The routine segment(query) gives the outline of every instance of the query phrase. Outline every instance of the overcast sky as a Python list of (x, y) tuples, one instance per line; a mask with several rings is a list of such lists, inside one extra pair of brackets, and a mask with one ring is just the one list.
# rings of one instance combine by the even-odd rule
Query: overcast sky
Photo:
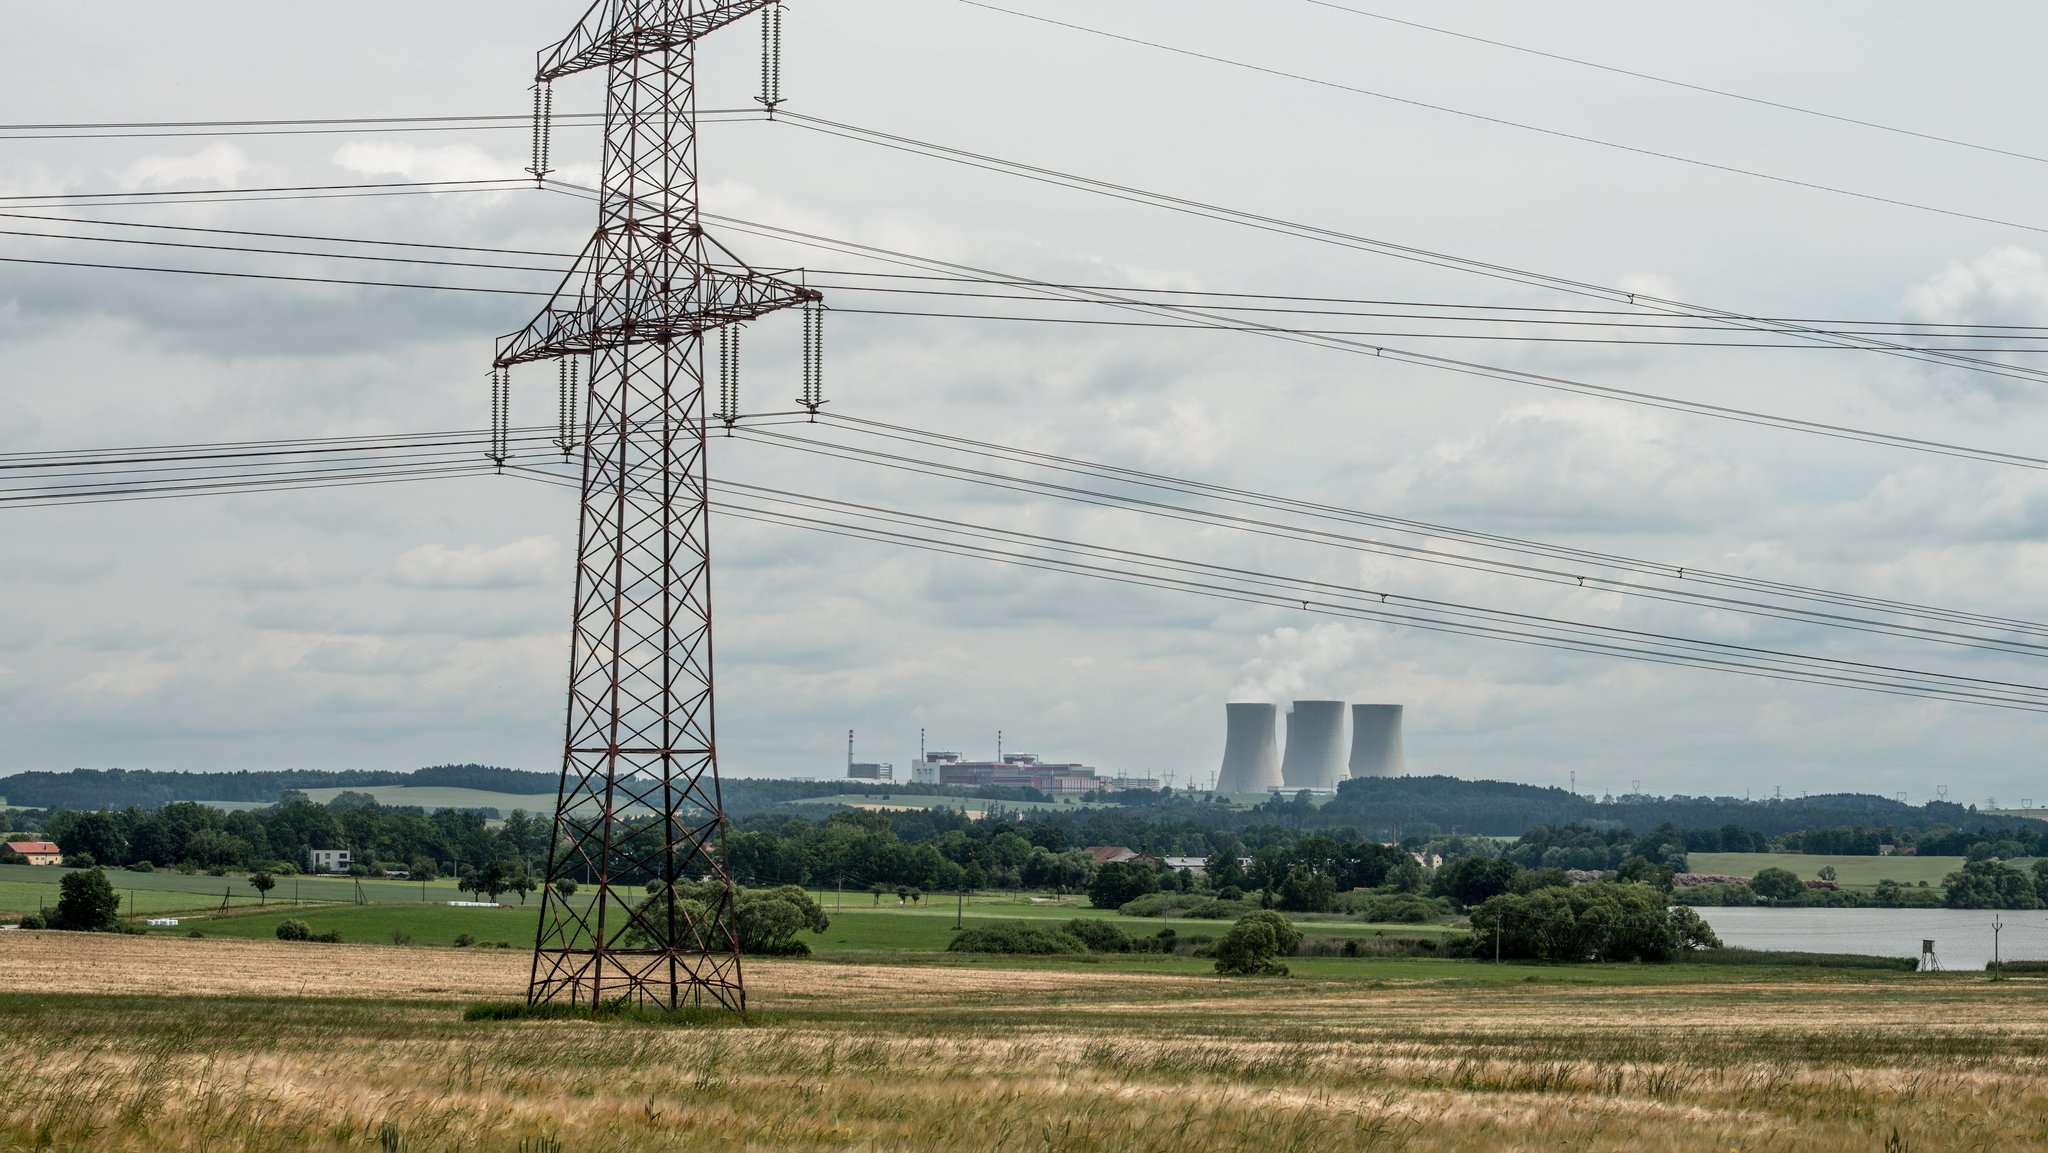
[[(1769, 316), (2048, 326), (2048, 166), (1576, 66), (1294, 0), (1013, 0), (1016, 9), (1399, 99), (1161, 52), (951, 0), (792, 2), (785, 25), (784, 92), (797, 112), (1555, 277)], [(1225, 700), (1309, 697), (1405, 703), (1412, 770), (1660, 794), (1855, 790), (1972, 800), (2043, 795), (2036, 715), (1627, 662), (1216, 601), (736, 521), (719, 521), (715, 542), (721, 755), (728, 774), (835, 775), (853, 727), (864, 759), (911, 760), (922, 726), (933, 748), (1017, 751), (1206, 783), (1221, 757)], [(2040, 620), (2048, 486), (2040, 472), (1834, 441), (1229, 333), (857, 315), (853, 306), (983, 312), (947, 300), (836, 298), (825, 362), (832, 411), (1392, 515), (1958, 609)], [(504, 476), (361, 488), (0, 512), (0, 769), (401, 769), (452, 761), (559, 767), (575, 525), (574, 494)], [(525, 324), (536, 302), (518, 297), (245, 281), (0, 264), (0, 452), (479, 428), (493, 339)], [(533, 1), (147, 4), (15, 5), (0, 52), (0, 105), (13, 123), (519, 114), (537, 51), (568, 31), (581, 6)], [(778, 123), (707, 124), (701, 155), (708, 211), (1062, 283), (1474, 304), (1593, 308), (1584, 299), (947, 165)], [(2042, 6), (1854, 2), (1672, 6), (1356, 0), (1357, 8), (1677, 80), (2027, 154), (2048, 155), (2038, 127)], [(714, 448), (714, 472), (879, 505), (1470, 603), (2036, 684), (2039, 663), (1912, 646), (1145, 519), (730, 441)], [(2042, 452), (2045, 386), (1841, 350), (1613, 346), (1387, 338), (1389, 344), (1598, 384), (2017, 453)], [(512, 131), (0, 142), (0, 196), (517, 176), (529, 157)], [(61, 210), (56, 215), (574, 252), (595, 224), (589, 203), (532, 189), (484, 194)], [(330, 263), (2, 237), (0, 255), (337, 275)], [(750, 329), (746, 408), (784, 408), (797, 389), (793, 315)], [(752, 21), (704, 45), (699, 105), (739, 108), (759, 90)], [(737, 234), (726, 240), (760, 267), (856, 268), (850, 257)], [(554, 274), (391, 268), (369, 278), (551, 289)], [(597, 182), (597, 134), (562, 128), (552, 155), (566, 180)], [(515, 421), (551, 419), (552, 382), (520, 376)], [(1778, 182), (1497, 123), (1483, 116), (1784, 178)], [(559, 85), (559, 110), (596, 109), (597, 78)], [(2001, 225), (1826, 192), (1791, 180), (2009, 222)]]

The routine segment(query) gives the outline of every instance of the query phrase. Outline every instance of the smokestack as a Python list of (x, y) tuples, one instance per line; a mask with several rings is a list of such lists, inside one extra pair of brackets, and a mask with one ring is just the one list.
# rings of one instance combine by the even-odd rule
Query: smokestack
[(1304, 789), (1334, 790), (1343, 776), (1343, 743), (1345, 703), (1340, 701), (1295, 701), (1288, 716), (1286, 744), (1281, 769), (1283, 787), (1291, 790)]
[(1281, 783), (1276, 734), (1278, 709), (1270, 703), (1226, 703), (1227, 734), (1222, 765), (1214, 787), (1216, 792), (1227, 795), (1264, 793)]
[(1351, 778), (1374, 777), (1402, 777), (1407, 775), (1403, 743), (1403, 706), (1387, 704), (1354, 704), (1352, 708), (1352, 742), (1348, 768)]

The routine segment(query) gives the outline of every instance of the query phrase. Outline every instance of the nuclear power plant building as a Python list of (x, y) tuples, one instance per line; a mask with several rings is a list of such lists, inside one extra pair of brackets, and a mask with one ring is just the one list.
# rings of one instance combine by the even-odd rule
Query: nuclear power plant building
[(1352, 739), (1348, 775), (1353, 778), (1380, 777), (1402, 777), (1407, 775), (1402, 732), (1403, 706), (1392, 704), (1354, 704), (1352, 708)]
[(1288, 715), (1286, 743), (1281, 766), (1282, 786), (1290, 790), (1334, 791), (1345, 773), (1344, 749), (1345, 701), (1295, 701)]
[(1226, 703), (1226, 739), (1223, 760), (1215, 788), (1220, 794), (1233, 795), (1266, 793), (1282, 784), (1277, 741), (1277, 707), (1269, 703)]

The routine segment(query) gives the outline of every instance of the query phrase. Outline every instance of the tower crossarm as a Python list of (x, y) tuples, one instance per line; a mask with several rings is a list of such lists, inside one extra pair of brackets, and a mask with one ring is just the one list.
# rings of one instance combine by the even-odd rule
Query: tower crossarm
[[(648, 343), (666, 343), (822, 299), (822, 294), (784, 276), (801, 276), (797, 273), (734, 272), (704, 267), (698, 276), (663, 291), (650, 292), (644, 302), (608, 323), (601, 321), (589, 295), (590, 277), (573, 278), (523, 330), (499, 339), (494, 365), (498, 367), (593, 353), (601, 349)], [(580, 278), (579, 294), (571, 298), (567, 290)]]
[(587, 70), (605, 67), (644, 55), (677, 49), (774, 3), (779, 0), (596, 0), (567, 38), (538, 54), (537, 81), (546, 82)]

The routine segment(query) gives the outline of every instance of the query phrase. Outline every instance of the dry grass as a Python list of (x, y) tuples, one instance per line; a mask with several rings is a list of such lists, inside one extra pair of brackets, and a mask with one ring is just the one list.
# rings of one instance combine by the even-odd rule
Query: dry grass
[(2048, 1005), (2029, 982), (1895, 978), (1788, 983), (1592, 986), (1227, 981), (1051, 971), (760, 963), (749, 968), (758, 1024), (683, 1028), (614, 1021), (462, 1022), (460, 1003), (517, 994), (527, 959), (515, 953), (10, 933), (0, 944), (0, 1066), (14, 1089), (0, 1113), (0, 1147), (94, 1150), (306, 1149), (509, 1150), (1005, 1150), (1663, 1150), (1883, 1151), (1948, 1150), (2048, 1148)]

